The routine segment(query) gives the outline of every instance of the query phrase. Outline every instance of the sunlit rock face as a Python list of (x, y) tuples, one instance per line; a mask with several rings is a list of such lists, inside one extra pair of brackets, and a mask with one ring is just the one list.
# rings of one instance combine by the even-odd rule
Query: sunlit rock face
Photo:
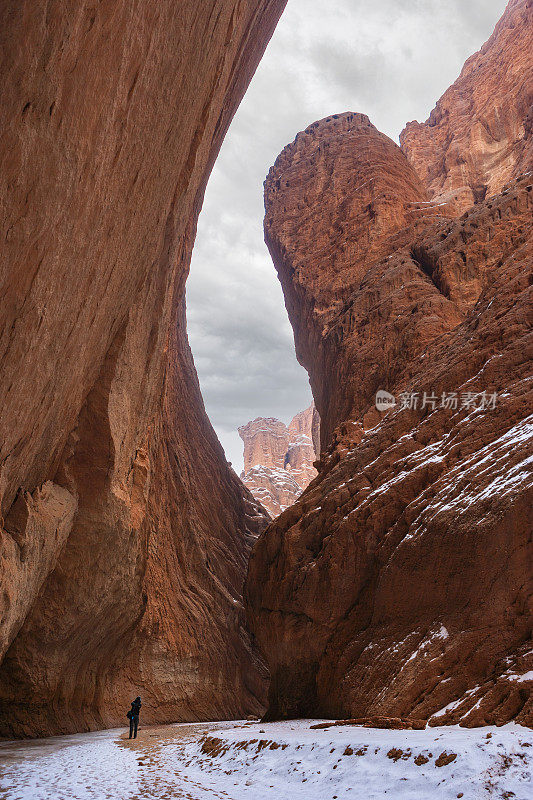
[(467, 60), (458, 79), (445, 93), (424, 123), (409, 122), (400, 137), (402, 148), (429, 190), (430, 196), (437, 202), (453, 200), (460, 212), (500, 190), (504, 184), (530, 168), (533, 158), (533, 65), (531, 57), (533, 47), (532, 0), (511, 0), (504, 15), (497, 25), (492, 36), (479, 51)]
[(4, 5), (2, 17), (1, 152), (2, 302), (0, 312), (1, 501), (0, 578), (0, 735), (40, 735), (122, 724), (132, 696), (142, 695), (144, 721), (226, 718), (262, 710), (266, 676), (243, 627), (241, 590), (249, 548), (267, 518), (228, 466), (205, 413), (185, 331), (184, 290), (197, 219), (207, 178), (229, 123), (284, 6), (284, 0), (116, 2), (111, 3), (25, 0)]
[[(363, 114), (338, 114), (309, 126), (280, 154), (265, 183), (265, 235), (282, 284), (300, 361), (307, 367), (321, 421), (322, 450), (317, 477), (299, 499), (261, 534), (251, 557), (246, 593), (250, 623), (271, 671), (269, 718), (300, 716), (353, 718), (378, 716), (420, 718), (435, 724), (533, 723), (532, 603), (533, 409), (531, 310), (533, 306), (533, 170), (529, 138), (531, 83), (533, 9), (530, 0), (512, 1), (489, 43), (482, 49), (478, 68), (468, 67), (436, 108), (448, 107), (449, 135), (437, 125), (409, 126), (403, 150), (377, 131)], [(486, 120), (498, 116), (505, 141), (493, 161), (479, 147), (477, 115), (468, 120), (466, 110), (483, 107)], [(468, 208), (446, 189), (458, 187), (456, 164), (466, 165), (460, 181), (470, 190)], [(374, 397), (381, 388), (393, 396), (394, 405), (377, 409)], [(437, 182), (432, 164), (450, 165)], [(477, 194), (479, 169), (489, 190)], [(505, 65), (516, 61), (522, 68), (509, 74)], [(451, 163), (448, 148), (453, 135), (455, 156)]]
[(271, 516), (275, 517), (292, 504), (317, 474), (314, 464), (316, 456), (313, 442), (319, 439), (319, 417), (313, 403), (308, 409), (295, 415), (288, 426), (274, 418), (258, 418), (239, 428), (239, 433), (244, 443), (244, 469), (241, 475), (242, 481)]

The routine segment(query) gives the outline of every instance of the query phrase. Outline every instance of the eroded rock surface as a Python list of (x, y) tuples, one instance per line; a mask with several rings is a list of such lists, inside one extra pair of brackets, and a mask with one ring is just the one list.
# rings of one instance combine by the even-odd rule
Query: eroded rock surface
[(265, 675), (244, 630), (241, 591), (248, 550), (266, 517), (229, 468), (204, 411), (185, 331), (184, 286), (206, 180), (230, 120), (284, 6), (284, 0), (184, 2), (108, 3), (27, 0), (2, 5), (0, 216), (3, 246), (0, 332), (1, 530), (0, 734), (13, 735), (49, 734), (122, 723), (132, 695), (142, 694), (144, 721), (221, 718), (259, 712), (264, 697)]
[(467, 60), (459, 77), (440, 99), (426, 123), (409, 122), (400, 137), (402, 148), (426, 185), (432, 198), (439, 202), (453, 201), (460, 212), (496, 192), (508, 181), (529, 169), (533, 160), (533, 66), (531, 55), (533, 48), (533, 0), (511, 0), (490, 38), (479, 51)]
[(318, 442), (320, 421), (315, 407), (313, 403), (309, 408), (295, 415), (288, 426), (274, 418), (258, 418), (239, 428), (239, 433), (244, 443), (244, 469), (241, 475), (241, 479), (261, 505), (274, 517), (290, 506), (318, 473), (313, 465), (316, 458), (314, 442)]
[[(447, 162), (449, 136), (431, 138), (431, 159), (426, 145), (436, 126), (409, 126), (408, 157), (361, 114), (338, 114), (309, 126), (278, 158), (265, 183), (265, 234), (285, 295), (299, 359), (308, 370), (321, 422), (322, 451), (318, 476), (300, 498), (263, 533), (252, 553), (247, 584), (249, 619), (271, 671), (269, 718), (298, 716), (352, 718), (395, 717), (474, 725), (515, 720), (532, 725), (533, 486), (532, 451), (533, 166), (527, 136), (530, 107), (522, 100), (530, 90), (532, 10), (529, 0), (512, 1), (490, 42), (482, 50), (482, 67), (463, 71), (461, 103), (452, 92), (445, 95), (454, 132), (455, 163), (474, 165), (460, 178), (471, 193), (467, 211), (454, 193), (434, 199), (439, 192), (458, 188), (458, 175), (451, 167), (437, 184), (430, 164)], [(506, 138), (493, 162), (482, 153), (462, 111), (477, 106), (479, 93), (484, 95), (485, 114), (498, 116)], [(398, 402), (382, 412), (374, 405), (377, 389), (388, 390)], [(509, 78), (505, 65), (514, 59), (523, 66)], [(482, 170), (486, 194), (474, 192)], [(501, 56), (502, 35), (514, 51)], [(492, 70), (488, 88), (483, 83), (486, 70)]]

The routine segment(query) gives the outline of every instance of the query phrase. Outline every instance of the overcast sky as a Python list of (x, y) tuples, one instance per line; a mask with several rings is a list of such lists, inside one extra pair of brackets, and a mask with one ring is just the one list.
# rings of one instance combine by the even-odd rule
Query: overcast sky
[(366, 113), (377, 127), (396, 141), (407, 120), (425, 120), (443, 91), (457, 78), (463, 63), (489, 37), (506, 4), (505, 0), (298, 0), (290, 0), (230, 128), (211, 176), (200, 218), (187, 289), (188, 332), (207, 410), (229, 459), (238, 473), (242, 468), (242, 444), (236, 428), (257, 416), (274, 416), (286, 422), (312, 401), (306, 372), (295, 360), (292, 330), (288, 322), (281, 289), (263, 239), (263, 180), (282, 148), (312, 122), (334, 113), (353, 111)]

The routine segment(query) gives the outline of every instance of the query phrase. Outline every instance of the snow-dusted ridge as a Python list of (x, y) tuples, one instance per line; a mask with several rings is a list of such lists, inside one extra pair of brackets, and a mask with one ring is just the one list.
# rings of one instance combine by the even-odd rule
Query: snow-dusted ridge
[(452, 798), (511, 797), (515, 800), (530, 800), (533, 795), (531, 772), (533, 732), (515, 725), (508, 725), (503, 728), (428, 728), (422, 731), (381, 730), (352, 726), (312, 730), (310, 721), (289, 722), (257, 725), (211, 733), (184, 748), (190, 767), (200, 771), (206, 784), (214, 788), (223, 780), (225, 796), (238, 800), (242, 798), (288, 800), (315, 800), (356, 798), (375, 800), (390, 797), (396, 800), (442, 800)]

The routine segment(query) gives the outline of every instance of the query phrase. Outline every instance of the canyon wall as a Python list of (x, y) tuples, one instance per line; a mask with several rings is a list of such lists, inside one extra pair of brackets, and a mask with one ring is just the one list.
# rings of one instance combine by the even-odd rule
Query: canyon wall
[[(260, 537), (252, 552), (246, 588), (249, 622), (271, 670), (268, 717), (403, 717), (470, 726), (512, 720), (532, 725), (533, 497), (533, 334), (533, 174), (531, 130), (533, 4), (528, 0), (512, 0), (489, 42), (473, 57), (424, 125), (410, 123), (401, 138), (403, 150), (378, 131), (362, 113), (337, 114), (309, 126), (280, 154), (265, 183), (265, 236), (284, 291), (299, 359), (308, 371), (321, 422), (319, 475), (293, 506), (279, 516)], [(375, 402), (380, 389), (389, 393), (388, 404)]]
[(309, 408), (295, 415), (288, 426), (274, 418), (258, 418), (239, 428), (239, 433), (244, 443), (244, 468), (240, 477), (257, 501), (274, 517), (290, 506), (318, 473), (313, 465), (316, 458), (314, 442), (318, 441), (319, 431), (319, 416), (313, 403)]
[(0, 605), (0, 735), (40, 735), (122, 724), (132, 696), (142, 694), (144, 722), (232, 717), (262, 709), (266, 674), (244, 628), (241, 592), (248, 551), (267, 517), (229, 467), (205, 413), (185, 330), (184, 287), (204, 188), (222, 139), (284, 6), (284, 0), (234, 0), (134, 2), (2, 1), (1, 6), (1, 95), (2, 133), (0, 183), (2, 241), (0, 347), (1, 460)]
[(531, 24), (532, 0), (511, 0), (502, 19), (497, 24), (493, 34), (480, 50), (467, 60), (458, 79), (443, 95), (425, 123), (409, 122), (400, 135), (401, 147), (427, 186), (432, 197), (439, 202), (453, 200), (458, 210), (463, 211), (486, 196), (499, 192), (508, 180), (529, 169), (533, 160), (533, 65), (531, 57), (533, 46), (533, 28)]

